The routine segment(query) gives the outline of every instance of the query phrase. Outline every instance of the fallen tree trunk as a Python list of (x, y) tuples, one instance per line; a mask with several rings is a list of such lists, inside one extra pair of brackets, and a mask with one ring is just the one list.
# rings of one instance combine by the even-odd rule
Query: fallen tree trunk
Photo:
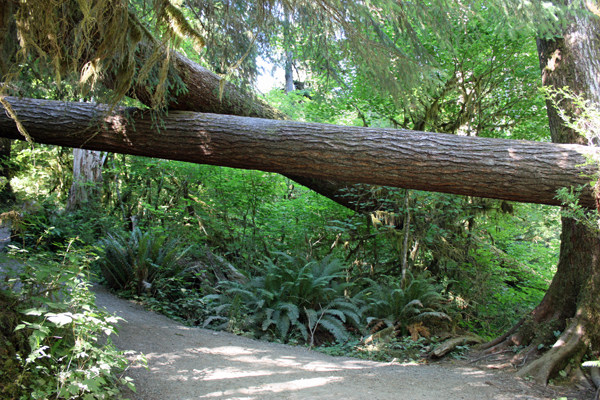
[[(231, 115), (260, 118), (285, 120), (289, 119), (285, 114), (271, 106), (253, 94), (238, 88), (230, 82), (226, 82), (219, 76), (177, 52), (172, 52), (174, 70), (186, 86), (186, 91), (171, 98), (166, 107), (171, 111), (187, 111)], [(368, 199), (369, 188), (364, 186), (360, 187), (348, 182), (337, 182), (308, 177), (285, 175), (290, 179), (352, 210), (363, 213), (374, 211), (381, 208), (382, 204)], [(147, 106), (152, 108), (152, 94), (145, 85), (134, 85), (131, 90), (133, 96)], [(110, 88), (114, 83), (114, 77), (105, 82)]]
[[(170, 99), (167, 105), (168, 109), (174, 111), (189, 111), (222, 114), (243, 116), (270, 119), (289, 119), (284, 113), (271, 106), (250, 92), (244, 91), (212, 72), (177, 52), (171, 52), (174, 70), (185, 84), (186, 91), (178, 94)], [(148, 107), (152, 107), (153, 95), (145, 85), (133, 85), (131, 91), (136, 98)], [(114, 86), (114, 76), (104, 82), (109, 88)]]
[[(356, 183), (364, 183), (533, 203), (560, 205), (554, 197), (557, 188), (586, 185), (579, 203), (592, 209), (595, 205), (587, 177), (595, 172), (593, 166), (585, 165), (586, 157), (595, 155), (594, 149), (586, 146), (469, 137), (402, 130), (362, 128), (187, 112), (173, 112), (160, 121), (153, 120), (149, 114), (136, 109), (121, 109), (107, 115), (105, 106), (86, 103), (71, 103), (43, 100), (7, 98), (23, 124), (35, 141), (43, 143), (245, 169), (254, 169), (294, 176), (300, 176)], [(0, 118), (0, 137), (22, 139), (13, 120), (3, 114)]]

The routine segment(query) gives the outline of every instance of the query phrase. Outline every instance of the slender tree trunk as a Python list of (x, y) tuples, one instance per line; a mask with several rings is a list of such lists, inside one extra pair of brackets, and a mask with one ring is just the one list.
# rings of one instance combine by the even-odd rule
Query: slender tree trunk
[(407, 189), (405, 197), (405, 214), (403, 226), (404, 234), (402, 251), (401, 258), (401, 279), (402, 287), (406, 286), (405, 285), (407, 267), (408, 245), (409, 241), (410, 221), (410, 191)]
[(285, 90), (286, 94), (290, 92), (294, 91), (295, 87), (294, 88), (293, 73), (293, 54), (290, 50), (286, 52), (285, 75)]
[[(16, 32), (16, 25), (13, 17), (15, 3), (11, 0), (0, 0), (0, 78), (3, 79), (8, 72), (13, 61), (17, 43)], [(15, 200), (15, 196), (10, 183), (10, 172), (11, 168), (10, 161), (12, 140), (0, 138), (0, 204), (4, 204)]]
[[(87, 103), (65, 103), (43, 100), (22, 100), (10, 98), (10, 102), (32, 137), (38, 142), (206, 164), (217, 165), (342, 181), (372, 184), (536, 203), (556, 204), (555, 191), (559, 188), (589, 182), (581, 173), (592, 173), (593, 168), (585, 165), (585, 154), (594, 154), (591, 148), (584, 146), (482, 138), (387, 129), (352, 127), (180, 112), (172, 112), (161, 121), (160, 132), (148, 114), (138, 110), (122, 109), (115, 114), (106, 115), (106, 108)], [(0, 137), (21, 138), (13, 121), (4, 114), (0, 114)], [(581, 198), (581, 204), (591, 207), (596, 205), (589, 189)]]
[[(492, 343), (491, 352), (513, 344), (529, 346), (520, 354), (527, 361), (535, 360), (519, 371), (520, 376), (532, 375), (539, 383), (546, 383), (549, 378), (565, 367), (569, 360), (574, 359), (575, 370), (582, 376), (579, 366), (582, 357), (591, 347), (597, 350), (600, 345), (600, 241), (599, 232), (590, 230), (570, 218), (563, 218), (559, 261), (556, 274), (543, 300), (510, 334)], [(567, 86), (575, 93), (595, 103), (600, 103), (600, 88), (597, 83), (600, 72), (600, 21), (596, 16), (589, 19), (574, 20), (565, 30), (563, 37), (552, 40), (538, 40), (538, 49), (543, 82), (545, 86), (557, 89)], [(547, 106), (553, 143), (574, 143), (587, 144), (587, 140), (565, 125), (552, 103), (548, 102)], [(577, 117), (579, 110), (567, 98), (560, 102), (561, 108), (571, 117)], [(540, 344), (553, 347), (538, 359)], [(553, 332), (562, 332), (557, 342), (553, 336)]]

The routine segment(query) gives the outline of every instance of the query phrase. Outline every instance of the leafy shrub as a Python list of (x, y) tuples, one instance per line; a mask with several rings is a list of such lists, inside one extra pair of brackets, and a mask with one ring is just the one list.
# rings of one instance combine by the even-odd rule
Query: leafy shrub
[(0, 220), (10, 220), (12, 224), (12, 241), (21, 246), (39, 251), (60, 251), (73, 244), (73, 238), (77, 238), (76, 243), (93, 243), (108, 230), (113, 228), (118, 223), (117, 219), (103, 213), (99, 214), (97, 210), (81, 210), (71, 213), (65, 213), (55, 202), (55, 198), (48, 197), (38, 202), (30, 200), (21, 206), (14, 206), (11, 211), (0, 213)]
[(108, 287), (120, 290), (128, 290), (133, 289), (138, 296), (146, 290), (150, 292), (156, 289), (151, 287), (154, 281), (175, 276), (183, 271), (183, 267), (177, 263), (185, 253), (178, 241), (174, 239), (170, 239), (165, 235), (159, 235), (152, 232), (143, 233), (138, 227), (132, 231), (130, 238), (126, 239), (118, 235), (110, 235), (99, 243), (99, 262), (102, 273)]
[(443, 311), (443, 306), (447, 301), (441, 294), (443, 287), (435, 282), (435, 278), (427, 274), (422, 274), (416, 277), (409, 273), (404, 288), (398, 279), (392, 279), (388, 285), (373, 283), (372, 287), (363, 292), (367, 302), (365, 313), (370, 316), (366, 319), (369, 324), (396, 326), (400, 324), (405, 328), (417, 322), (429, 319), (435, 319), (440, 320), (445, 319), (450, 320), (449, 316)]
[(163, 314), (173, 319), (189, 325), (200, 325), (207, 318), (207, 306), (203, 299), (203, 288), (198, 288), (194, 283), (189, 271), (185, 271), (180, 276), (156, 280), (153, 285), (156, 288), (151, 297), (144, 298), (149, 309)]
[(296, 331), (307, 341), (314, 342), (315, 334), (319, 331), (329, 332), (338, 341), (346, 340), (348, 336), (345, 324), (351, 324), (360, 329), (361, 324), (360, 309), (355, 302), (344, 296), (344, 290), (350, 284), (340, 282), (345, 275), (345, 267), (339, 260), (329, 257), (319, 261), (305, 262), (282, 254), (283, 261), (279, 264), (269, 259), (265, 260), (264, 268), (258, 276), (252, 278), (246, 283), (223, 282), (224, 294), (206, 296), (204, 301), (213, 302), (212, 310), (214, 314), (206, 320), (204, 325), (208, 326), (219, 320), (231, 329), (251, 330), (259, 336), (268, 333), (287, 340), (292, 332)]
[[(38, 260), (17, 267), (18, 271), (4, 271), (10, 279), (0, 286), (0, 297), (7, 310), (3, 314), (13, 316), (7, 321), (9, 326), (14, 327), (14, 332), (9, 338), (4, 329), (3, 340), (10, 342), (11, 359), (0, 357), (3, 372), (13, 381), (4, 387), (0, 393), (11, 398), (47, 399), (51, 398), (70, 399), (91, 399), (114, 398), (119, 394), (118, 383), (134, 388), (130, 380), (118, 376), (129, 364), (123, 353), (116, 350), (107, 336), (105, 343), (99, 343), (99, 338), (114, 333), (117, 318), (100, 311), (95, 306), (94, 296), (86, 282), (81, 264), (61, 264), (38, 256)], [(21, 313), (20, 324), (14, 326), (17, 313)]]

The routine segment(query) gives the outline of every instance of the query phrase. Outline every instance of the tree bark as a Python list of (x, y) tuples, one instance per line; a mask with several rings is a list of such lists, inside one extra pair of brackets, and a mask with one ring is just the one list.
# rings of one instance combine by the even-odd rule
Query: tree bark
[[(8, 98), (15, 111), (35, 141), (44, 143), (246, 169), (256, 169), (270, 172), (356, 183), (363, 183), (544, 204), (560, 204), (554, 197), (557, 188), (588, 184), (588, 179), (580, 174), (593, 174), (594, 168), (584, 165), (586, 155), (594, 156), (594, 149), (584, 146), (469, 137), (400, 130), (351, 127), (184, 112), (172, 112), (160, 122), (154, 121), (148, 114), (136, 109), (122, 109), (108, 115), (105, 107), (88, 103), (66, 103), (54, 101)], [(3, 114), (0, 118), (0, 137), (22, 138), (10, 118)], [(581, 204), (587, 207), (595, 206), (591, 190), (587, 189), (582, 193)]]
[[(598, 301), (600, 294), (600, 234), (572, 219), (563, 218), (559, 261), (557, 271), (543, 300), (502, 342), (490, 348), (490, 352), (515, 344), (528, 346), (521, 354), (521, 358), (531, 361), (539, 355), (538, 344), (551, 345), (555, 340), (553, 332), (563, 332), (549, 351), (519, 371), (520, 376), (532, 375), (539, 383), (545, 383), (565, 366), (573, 358), (575, 368), (578, 372), (581, 359), (590, 346), (596, 349), (600, 346), (600, 305)], [(600, 20), (596, 16), (589, 19), (574, 19), (565, 29), (563, 37), (552, 40), (538, 39), (538, 48), (543, 84), (548, 87), (559, 89), (567, 86), (576, 94), (596, 104), (600, 103), (600, 89), (597, 78), (600, 74)], [(554, 143), (573, 143), (588, 144), (587, 140), (565, 125), (551, 101), (547, 105), (552, 139)], [(564, 98), (559, 104), (569, 117), (576, 118), (579, 112), (576, 105)]]
[(69, 192), (69, 196), (66, 208), (69, 211), (87, 208), (94, 208), (99, 200), (102, 178), (102, 166), (103, 162), (101, 152), (92, 150), (87, 150), (80, 148), (73, 148), (73, 182)]
[[(172, 52), (173, 66), (179, 77), (186, 85), (187, 91), (172, 97), (167, 105), (168, 109), (174, 111), (190, 111), (232, 115), (269, 119), (279, 119), (284, 120), (288, 118), (284, 113), (271, 106), (251, 93), (241, 90), (231, 83), (223, 80), (220, 76), (203, 67), (177, 52)], [(131, 94), (146, 105), (152, 108), (152, 93), (148, 91), (148, 88), (140, 85), (133, 85)], [(114, 79), (107, 79), (105, 83), (109, 88)], [(140, 54), (144, 53), (141, 49)]]

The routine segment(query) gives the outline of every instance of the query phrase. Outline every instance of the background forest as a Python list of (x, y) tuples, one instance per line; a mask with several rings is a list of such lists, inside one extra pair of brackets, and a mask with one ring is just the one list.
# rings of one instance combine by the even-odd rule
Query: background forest
[[(345, 185), (329, 198), (278, 174), (98, 152), (81, 155), (71, 148), (3, 140), (5, 155), (1, 218), (13, 231), (3, 253), (4, 270), (10, 270), (10, 258), (20, 261), (0, 286), (0, 319), (11, 322), (1, 328), (0, 339), (7, 343), (0, 355), (3, 398), (19, 398), (35, 388), (34, 398), (72, 398), (105, 394), (126, 364), (115, 348), (98, 346), (95, 334), (112, 330), (113, 319), (95, 310), (87, 282), (98, 281), (123, 296), (141, 301), (149, 308), (190, 325), (227, 330), (246, 336), (314, 347), (325, 352), (386, 360), (399, 356), (416, 361), (445, 337), (469, 333), (488, 340), (503, 334), (541, 301), (556, 271), (560, 242), (560, 209), (555, 207), (368, 185)], [(258, 63), (279, 68), (281, 85), (259, 96), (293, 120), (370, 127), (401, 128), (468, 136), (550, 142), (545, 102), (533, 29), (515, 25), (500, 12), (482, 7), (476, 14), (458, 6), (440, 17), (431, 6), (420, 20), (410, 20), (424, 10), (407, 8), (406, 20), (387, 19), (384, 8), (355, 16), (353, 28), (311, 15), (311, 1), (291, 9), (286, 2), (262, 8), (241, 2), (173, 2), (172, 26), (188, 28), (171, 47), (246, 91), (252, 91), (259, 73)], [(82, 91), (77, 74), (57, 77), (47, 64), (32, 56), (20, 66), (19, 94), (27, 97), (87, 102), (106, 98), (110, 88), (100, 82)], [(128, 6), (152, 36), (166, 35), (156, 13), (144, 2), (131, 1)], [(85, 181), (73, 170), (83, 157), (91, 157), (95, 179)], [(119, 105), (141, 106), (139, 96), (120, 98)], [(199, 53), (195, 47), (199, 31), (206, 47)], [(381, 47), (352, 47), (364, 39)], [(17, 287), (22, 293), (17, 299), (8, 293)]]

